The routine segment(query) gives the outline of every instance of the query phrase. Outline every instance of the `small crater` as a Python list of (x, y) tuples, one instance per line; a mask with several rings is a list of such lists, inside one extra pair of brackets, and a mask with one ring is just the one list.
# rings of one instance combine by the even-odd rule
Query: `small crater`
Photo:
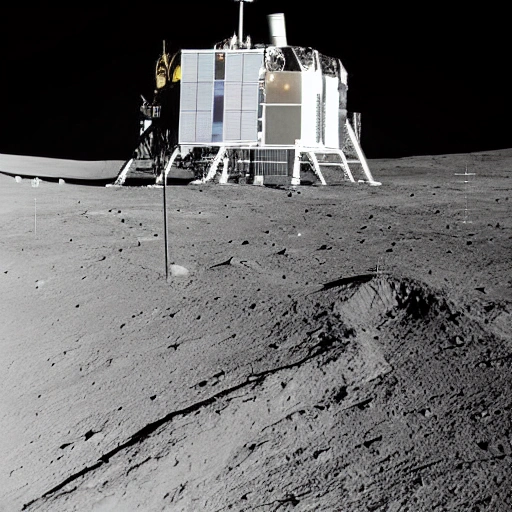
[(489, 446), (489, 442), (487, 441), (480, 441), (476, 443), (479, 448), (485, 451), (487, 451)]

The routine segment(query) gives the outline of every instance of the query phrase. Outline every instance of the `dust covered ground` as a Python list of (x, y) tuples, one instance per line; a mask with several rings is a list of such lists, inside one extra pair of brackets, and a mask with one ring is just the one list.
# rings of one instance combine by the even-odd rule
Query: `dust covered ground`
[[(339, 181), (335, 175), (326, 176), (329, 186), (305, 186), (294, 189), (210, 184), (167, 187), (169, 276), (166, 280), (163, 188), (110, 187), (42, 181), (34, 188), (30, 179), (0, 174), (0, 381), (0, 511), (102, 512), (161, 511), (331, 511), (335, 512), (504, 511), (512, 510), (512, 395), (510, 376), (512, 361), (512, 150), (463, 155), (444, 155), (368, 161), (379, 188)], [(32, 165), (21, 157), (17, 169)]]

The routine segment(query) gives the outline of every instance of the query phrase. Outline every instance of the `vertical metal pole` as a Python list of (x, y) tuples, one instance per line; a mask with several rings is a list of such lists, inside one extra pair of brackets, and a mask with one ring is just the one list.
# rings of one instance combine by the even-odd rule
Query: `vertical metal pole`
[(243, 7), (244, 1), (240, 0), (239, 19), (239, 28), (238, 41), (239, 45), (241, 45), (243, 38)]
[(167, 218), (166, 195), (166, 175), (164, 169), (163, 182), (163, 198), (164, 220), (164, 226), (165, 248), (165, 258), (166, 280), (170, 279), (169, 278), (168, 252), (168, 241), (167, 222)]

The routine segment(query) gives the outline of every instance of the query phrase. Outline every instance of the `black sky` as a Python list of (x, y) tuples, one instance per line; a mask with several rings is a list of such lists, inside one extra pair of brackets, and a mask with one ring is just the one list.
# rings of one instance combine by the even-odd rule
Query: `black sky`
[[(512, 131), (509, 127), (510, 113), (509, 44), (505, 13), (479, 4), (476, 10), (468, 4), (455, 12), (451, 5), (415, 4), (404, 6), (316, 2), (305, 3), (256, 0), (244, 7), (244, 33), (250, 35), (253, 43), (270, 43), (267, 14), (281, 12), (285, 14), (288, 44), (312, 47), (327, 55), (340, 58), (349, 74), (348, 111), (362, 113), (362, 145), (368, 158), (480, 151), (512, 147)], [(154, 66), (165, 40), (169, 51), (210, 47), (238, 31), (239, 4), (232, 0), (215, 1), (170, 3), (144, 2), (119, 6), (106, 2), (98, 6), (86, 4), (3, 8), (0, 35), (0, 55), (3, 69), (0, 84), (3, 103), (0, 139), (0, 153), (80, 159), (128, 159), (137, 142), (140, 95), (151, 98), (154, 87)]]

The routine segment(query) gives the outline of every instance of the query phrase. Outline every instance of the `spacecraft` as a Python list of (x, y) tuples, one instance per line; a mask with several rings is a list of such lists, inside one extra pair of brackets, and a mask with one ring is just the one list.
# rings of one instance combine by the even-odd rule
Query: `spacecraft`
[(156, 62), (154, 98), (149, 102), (142, 96), (139, 143), (131, 158), (124, 163), (116, 180), (115, 185), (147, 180), (159, 185), (173, 177), (189, 178), (192, 183), (231, 183), (276, 186), (295, 186), (307, 184), (329, 184), (324, 175), (334, 176), (347, 181), (380, 185), (373, 177), (360, 144), (361, 114), (347, 112), (347, 73), (340, 59), (324, 55), (312, 48), (288, 45), (284, 13), (267, 15), (271, 42), (267, 44), (253, 44), (250, 37), (243, 34), (243, 6), (250, 0), (241, 0), (240, 5), (239, 31), (208, 49), (183, 49), (173, 54), (167, 52), (164, 40), (162, 53)]

